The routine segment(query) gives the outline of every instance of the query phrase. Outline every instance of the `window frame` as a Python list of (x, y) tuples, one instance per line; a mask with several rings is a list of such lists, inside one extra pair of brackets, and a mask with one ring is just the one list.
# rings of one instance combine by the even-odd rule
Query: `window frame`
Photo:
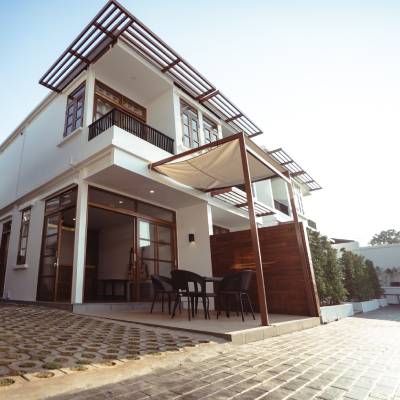
[[(203, 116), (203, 127), (204, 139), (205, 143), (210, 143), (218, 140), (219, 139), (218, 128), (218, 124), (214, 122), (210, 119), (205, 116)], [(207, 137), (207, 133), (205, 132), (209, 132), (209, 137)], [(214, 138), (211, 137), (214, 136)]]
[[(21, 211), (21, 220), (18, 249), (16, 265), (22, 265), (26, 264), (26, 257), (28, 245), (29, 232), (30, 228), (31, 214), (31, 207), (28, 207), (22, 210)], [(20, 254), (22, 249), (22, 241), (25, 237), (26, 238), (24, 250), (24, 254), (23, 256)], [(24, 222), (24, 216), (28, 211), (29, 213), (29, 218), (27, 222)], [(28, 226), (26, 228), (26, 235), (23, 236), (24, 226)]]
[[(182, 142), (185, 147), (195, 148), (200, 146), (200, 121), (198, 113), (198, 110), (193, 107), (184, 101), (182, 99), (180, 102), (180, 107), (182, 134)], [(193, 122), (197, 123), (197, 133), (196, 131), (197, 140), (194, 140), (194, 135)], [(184, 120), (184, 116), (186, 116), (189, 124), (185, 124)], [(185, 135), (185, 125), (188, 129), (188, 135)], [(189, 146), (185, 142), (185, 136), (188, 140)]]
[[(83, 121), (85, 106), (86, 81), (84, 81), (73, 91), (68, 95), (66, 107), (65, 120), (63, 138), (68, 136), (77, 129), (83, 126)], [(77, 117), (78, 110), (82, 109), (80, 117)], [(68, 119), (72, 116), (72, 120), (71, 124), (68, 124)], [(71, 125), (71, 130), (68, 129)]]
[[(97, 101), (100, 100), (104, 103), (111, 105), (112, 109), (116, 108), (123, 112), (130, 114), (134, 118), (146, 124), (147, 118), (147, 109), (143, 106), (134, 101), (118, 92), (102, 82), (96, 79), (95, 82), (95, 89), (93, 111), (93, 122), (101, 118), (103, 115), (97, 118)], [(133, 106), (142, 111), (143, 117), (135, 113), (128, 107), (124, 106), (124, 103), (131, 103)], [(103, 90), (110, 92), (117, 100), (113, 100), (102, 93), (97, 88), (103, 88)]]

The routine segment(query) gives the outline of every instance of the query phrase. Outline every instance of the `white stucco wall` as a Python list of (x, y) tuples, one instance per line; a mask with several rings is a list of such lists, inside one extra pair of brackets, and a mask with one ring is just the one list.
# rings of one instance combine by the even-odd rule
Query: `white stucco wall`
[(14, 208), (12, 216), (12, 226), (8, 256), (4, 293), (5, 297), (16, 300), (36, 301), (37, 281), (39, 268), (44, 212), (44, 202), (40, 201), (36, 201), (31, 210), (31, 219), (30, 223), (26, 257), (27, 263), (25, 268), (20, 268), (16, 269), (16, 264), (19, 240), (21, 221), (21, 214), (18, 208)]
[[(177, 210), (176, 214), (177, 232), (178, 256), (178, 260), (179, 268), (189, 270), (197, 273), (203, 276), (211, 276), (212, 272), (211, 255), (209, 233), (210, 233), (208, 207), (207, 202), (202, 202), (195, 205)], [(192, 232), (195, 236), (195, 241), (190, 243), (187, 236)]]
[(174, 113), (173, 94), (173, 90), (174, 89), (170, 88), (152, 102), (148, 104), (148, 124), (161, 132), (166, 135), (175, 140), (176, 134), (176, 123)]

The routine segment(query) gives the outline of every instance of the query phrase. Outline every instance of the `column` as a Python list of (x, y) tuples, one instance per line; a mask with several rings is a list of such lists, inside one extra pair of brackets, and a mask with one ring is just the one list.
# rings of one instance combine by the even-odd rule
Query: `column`
[(73, 273), (72, 280), (72, 287), (71, 300), (73, 304), (79, 304), (83, 302), (83, 291), (85, 268), (86, 247), (87, 225), (88, 183), (82, 180), (78, 186), (78, 193), (76, 211), (75, 231), (74, 248)]

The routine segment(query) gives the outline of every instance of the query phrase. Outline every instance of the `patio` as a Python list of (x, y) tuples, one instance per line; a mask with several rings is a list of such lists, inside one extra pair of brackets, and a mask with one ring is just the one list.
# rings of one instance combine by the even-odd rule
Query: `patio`
[(0, 388), (8, 386), (16, 387), (27, 382), (88, 371), (133, 364), (132, 367), (142, 359), (151, 356), (161, 356), (173, 352), (178, 354), (182, 350), (196, 347), (200, 344), (211, 343), (211, 339), (201, 335), (185, 334), (164, 329), (154, 328), (149, 329), (145, 326), (77, 315), (67, 311), (45, 307), (0, 303)]
[(85, 315), (96, 317), (106, 318), (111, 320), (135, 323), (148, 326), (166, 328), (201, 334), (208, 335), (227, 340), (236, 344), (244, 344), (314, 327), (320, 325), (320, 319), (316, 317), (294, 315), (274, 314), (270, 314), (270, 326), (262, 326), (260, 315), (256, 313), (256, 318), (254, 321), (250, 314), (246, 315), (245, 321), (242, 323), (241, 316), (231, 312), (230, 319), (223, 314), (217, 320), (216, 313), (212, 311), (210, 320), (204, 319), (202, 310), (199, 310), (199, 314), (194, 318), (189, 321), (185, 310), (179, 313), (172, 319), (166, 310), (163, 314), (157, 307), (151, 315), (149, 312), (150, 308), (150, 304), (138, 304), (132, 303), (124, 304), (110, 303), (106, 304), (91, 304), (74, 306), (74, 312)]

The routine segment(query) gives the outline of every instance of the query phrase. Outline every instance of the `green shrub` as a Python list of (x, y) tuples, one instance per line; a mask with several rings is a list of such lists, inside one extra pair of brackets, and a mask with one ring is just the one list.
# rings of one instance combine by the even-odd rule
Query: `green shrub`
[(311, 254), (316, 282), (321, 305), (332, 305), (337, 304), (346, 299), (347, 293), (344, 284), (343, 272), (340, 264), (337, 258), (337, 250), (333, 248), (329, 240), (326, 236), (321, 236), (319, 232), (308, 230), (308, 234)]
[(354, 301), (365, 301), (376, 298), (380, 298), (382, 293), (382, 289), (380, 285), (374, 265), (370, 260), (365, 260), (365, 258), (350, 251), (341, 250), (342, 254), (341, 253), (340, 264), (342, 265), (345, 281), (345, 287), (348, 293), (348, 299)]

